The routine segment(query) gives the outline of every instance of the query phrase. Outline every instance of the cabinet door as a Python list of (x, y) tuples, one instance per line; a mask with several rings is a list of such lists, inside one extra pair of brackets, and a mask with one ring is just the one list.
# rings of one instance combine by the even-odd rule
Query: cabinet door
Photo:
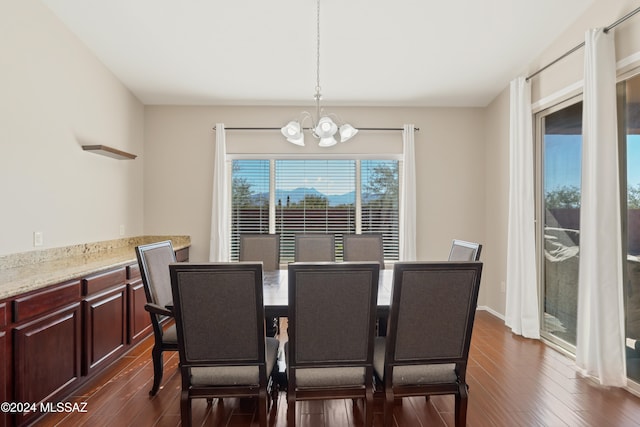
[(179, 262), (185, 262), (189, 261), (189, 247), (187, 247), (175, 251), (176, 259)]
[[(10, 384), (9, 375), (12, 368), (10, 364), (12, 359), (10, 353), (10, 343), (9, 336), (7, 331), (9, 315), (8, 314), (8, 305), (5, 301), (0, 304), (0, 402), (5, 402), (10, 401)], [(9, 415), (4, 412), (0, 412), (0, 425), (6, 426), (9, 425)]]
[[(9, 349), (8, 344), (7, 334), (5, 330), (0, 330), (0, 402), (5, 402), (10, 401), (9, 397), (8, 388), (9, 385), (7, 375), (10, 368), (8, 364), (11, 359), (8, 353)], [(10, 425), (9, 421), (10, 415), (5, 412), (0, 412), (0, 425), (5, 426)]]
[[(81, 322), (80, 303), (78, 302), (25, 324), (13, 328), (14, 340), (14, 392), (13, 400), (17, 402), (33, 402), (50, 401), (54, 402), (68, 395), (69, 391), (76, 386), (80, 376)], [(18, 415), (18, 424), (24, 423), (29, 416)], [(32, 417), (39, 414), (31, 414)]]
[(126, 285), (122, 284), (99, 294), (88, 297), (83, 301), (83, 308), (85, 324), (85, 345), (82, 369), (85, 376), (100, 366), (105, 366), (124, 352), (126, 344), (126, 323), (127, 315), (126, 292)]
[(151, 322), (150, 315), (144, 308), (146, 301), (146, 297), (142, 280), (137, 280), (128, 284), (129, 312), (129, 344), (136, 344), (143, 338), (151, 333)]

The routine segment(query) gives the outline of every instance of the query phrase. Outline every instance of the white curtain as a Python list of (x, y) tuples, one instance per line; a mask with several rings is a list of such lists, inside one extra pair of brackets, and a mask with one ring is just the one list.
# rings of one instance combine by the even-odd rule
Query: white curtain
[(210, 251), (209, 260), (213, 262), (225, 262), (229, 261), (229, 241), (228, 200), (228, 190), (226, 160), (226, 150), (225, 131), (224, 124), (218, 123), (216, 126), (216, 140), (214, 166), (213, 181), (211, 221)]
[(510, 85), (510, 175), (507, 253), (506, 294), (506, 324), (514, 333), (529, 338), (539, 338), (540, 327), (537, 283), (535, 241), (534, 158), (531, 101), (531, 86), (523, 76), (513, 80)]
[(579, 369), (586, 375), (595, 377), (601, 384), (611, 386), (624, 386), (626, 382), (622, 257), (616, 101), (616, 69), (614, 36), (612, 32), (608, 34), (601, 29), (593, 29), (586, 32), (583, 116), (582, 181), (580, 251), (576, 360)]
[(415, 131), (413, 124), (405, 124), (403, 128), (403, 152), (402, 187), (400, 198), (400, 245), (399, 256), (401, 261), (416, 261), (416, 191), (414, 133)]

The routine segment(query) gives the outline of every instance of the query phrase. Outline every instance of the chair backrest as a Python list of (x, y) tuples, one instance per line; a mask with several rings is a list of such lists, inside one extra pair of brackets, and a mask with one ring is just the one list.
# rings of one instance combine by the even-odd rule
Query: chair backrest
[(447, 363), (458, 363), (464, 377), (476, 308), (482, 269), (482, 262), (409, 262), (395, 264), (385, 360), (387, 365)]
[(344, 261), (368, 261), (370, 262), (375, 261), (379, 263), (381, 269), (384, 269), (384, 257), (383, 238), (382, 234), (345, 234), (343, 237), (343, 241)]
[(172, 302), (170, 275), (169, 274), (169, 264), (176, 262), (175, 252), (174, 252), (171, 241), (164, 241), (145, 245), (140, 245), (135, 248), (136, 253), (147, 300), (147, 302), (164, 307)]
[(289, 317), (288, 331), (289, 345), (288, 365), (291, 369), (309, 367), (361, 366), (372, 363), (373, 342), (375, 326), (379, 272), (379, 263), (293, 263), (288, 265)]
[(482, 245), (478, 243), (470, 242), (454, 239), (453, 241), (448, 260), (451, 261), (479, 261), (482, 247)]
[(262, 265), (258, 263), (176, 263), (169, 266), (181, 366), (265, 365), (264, 311), (262, 293)]
[(331, 262), (335, 261), (335, 236), (332, 234), (295, 234), (295, 262)]
[(274, 271), (280, 268), (280, 234), (240, 234), (239, 261), (262, 261), (264, 271)]

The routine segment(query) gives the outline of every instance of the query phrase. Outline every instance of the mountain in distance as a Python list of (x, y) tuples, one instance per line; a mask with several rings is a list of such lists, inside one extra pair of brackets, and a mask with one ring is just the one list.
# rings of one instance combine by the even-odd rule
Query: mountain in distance
[(282, 204), (285, 205), (287, 201), (288, 196), (291, 203), (297, 203), (303, 200), (305, 196), (322, 197), (326, 197), (324, 194), (312, 187), (299, 187), (292, 190), (280, 190), (276, 189), (275, 198), (277, 205), (279, 200), (281, 200)]
[[(290, 203), (297, 203), (303, 200), (305, 196), (324, 197), (328, 199), (330, 206), (335, 206), (355, 203), (355, 190), (344, 194), (336, 195), (326, 195), (312, 187), (299, 187), (292, 190), (276, 190), (276, 205), (280, 200), (283, 205), (286, 205), (288, 196)], [(260, 193), (253, 196), (255, 198), (268, 199), (269, 195), (268, 193)], [(369, 198), (366, 194), (363, 198), (367, 201)]]

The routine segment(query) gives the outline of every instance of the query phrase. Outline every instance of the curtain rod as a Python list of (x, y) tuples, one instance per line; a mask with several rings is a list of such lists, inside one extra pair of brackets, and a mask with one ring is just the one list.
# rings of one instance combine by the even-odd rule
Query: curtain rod
[[(243, 130), (258, 131), (281, 130), (281, 127), (225, 127), (225, 130)], [(403, 128), (366, 128), (358, 127), (357, 130), (370, 131), (403, 131)], [(419, 131), (420, 129), (414, 126), (414, 131)], [(303, 128), (303, 130), (312, 130), (312, 128)], [(213, 130), (216, 130), (216, 127), (214, 125)]]
[[(533, 73), (526, 78), (527, 81), (553, 65), (571, 54), (581, 48), (585, 46), (585, 42), (583, 42), (568, 51), (554, 60)], [(608, 26), (604, 28), (604, 32), (606, 33), (617, 26), (630, 18), (639, 12), (640, 12), (640, 7), (637, 8)]]

